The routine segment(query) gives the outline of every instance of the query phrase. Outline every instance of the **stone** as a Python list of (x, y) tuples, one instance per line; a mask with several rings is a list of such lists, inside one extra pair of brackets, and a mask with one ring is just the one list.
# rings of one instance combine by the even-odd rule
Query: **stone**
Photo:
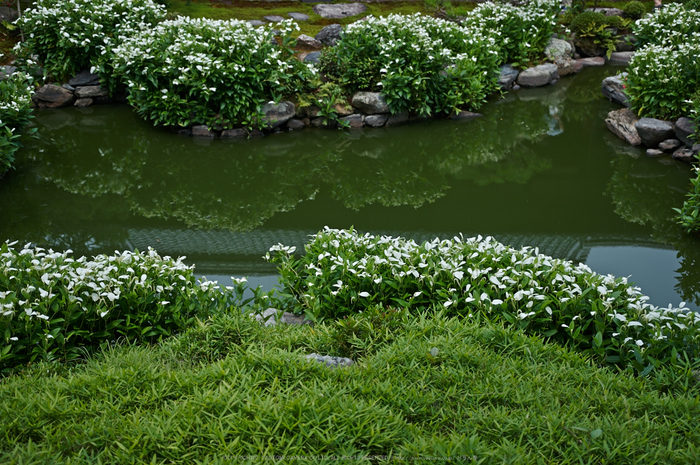
[(3, 5), (0, 9), (0, 22), (6, 22), (11, 23), (15, 21), (19, 16), (18, 12), (14, 9)]
[(646, 153), (647, 157), (652, 158), (657, 158), (667, 155), (662, 150), (650, 148), (646, 150)]
[(529, 87), (539, 87), (548, 84), (554, 80), (559, 78), (557, 65), (550, 63), (539, 65), (525, 70), (520, 73), (517, 79), (518, 85)]
[(389, 113), (389, 108), (387, 103), (383, 94), (375, 92), (366, 92), (362, 91), (357, 93), (352, 97), (351, 102), (352, 106), (361, 112), (367, 115)]
[(676, 139), (668, 139), (659, 143), (658, 146), (659, 149), (665, 152), (672, 152), (681, 147), (684, 144), (680, 140)]
[(628, 74), (625, 72), (622, 74), (605, 78), (602, 82), (602, 92), (610, 101), (614, 101), (628, 107), (631, 105), (625, 91), (625, 86), (624, 79)]
[(306, 63), (319, 63), (320, 59), (321, 53), (317, 51), (316, 51), (308, 53), (305, 57), (303, 61)]
[(548, 60), (554, 63), (560, 59), (568, 57), (569, 59), (573, 55), (574, 49), (572, 45), (567, 41), (561, 39), (555, 38), (550, 38), (549, 42), (545, 48), (544, 53)]
[(586, 37), (582, 38), (577, 38), (575, 42), (576, 47), (576, 51), (582, 56), (587, 57), (603, 57), (606, 53), (607, 49), (594, 42), (593, 38)]
[(614, 52), (612, 53), (610, 58), (610, 62), (623, 63), (629, 63), (635, 52), (633, 51), (624, 51), (622, 52)]
[(68, 84), (63, 84), (60, 86), (72, 92), (75, 92), (76, 88)]
[(636, 129), (636, 124), (639, 120), (638, 116), (628, 108), (626, 108), (609, 112), (605, 121), (607, 128), (621, 139), (634, 146), (641, 145), (642, 141)]
[(275, 326), (277, 323), (278, 314), (281, 313), (280, 310), (273, 308), (269, 308), (265, 310), (260, 314), (256, 314), (250, 313), (249, 315), (254, 318), (259, 322), (263, 324), (267, 327), (271, 326)]
[(367, 7), (364, 3), (341, 3), (339, 4), (318, 4), (313, 7), (313, 11), (320, 16), (327, 19), (339, 19), (358, 15), (366, 11)]
[(595, 57), (581, 58), (577, 59), (576, 61), (580, 63), (583, 67), (591, 67), (604, 66), (605, 64), (605, 60), (603, 57), (597, 56), (593, 56)]
[(263, 19), (268, 22), (272, 23), (276, 23), (281, 22), (285, 20), (282, 16), (276, 15), (265, 15), (267, 16), (263, 16)]
[(322, 28), (316, 35), (314, 38), (323, 44), (329, 46), (335, 46), (337, 41), (340, 39), (343, 29), (343, 27), (339, 24), (332, 24)]
[(675, 125), (671, 122), (650, 118), (642, 118), (634, 125), (644, 145), (651, 148), (656, 148), (660, 142), (674, 137), (675, 133)]
[(7, 66), (0, 66), (0, 80), (3, 80), (8, 78), (18, 70), (15, 66), (5, 65)]
[(300, 34), (297, 38), (297, 45), (300, 46), (316, 50), (320, 50), (324, 45), (319, 41), (314, 38), (304, 34)]
[(74, 106), (79, 107), (87, 107), (93, 104), (94, 102), (95, 101), (91, 98), (79, 98), (74, 102)]
[(48, 84), (43, 86), (38, 90), (35, 93), (32, 97), (32, 99), (39, 108), (57, 108), (72, 105), (75, 99), (74, 93), (60, 86), (53, 84)]
[(676, 121), (675, 126), (675, 132), (676, 138), (680, 139), (688, 148), (692, 146), (697, 142), (689, 137), (696, 132), (696, 126), (692, 119), (685, 117), (681, 117)]
[(323, 117), (317, 117), (312, 119), (311, 120), (311, 125), (318, 128), (336, 128), (338, 124), (334, 121), (327, 120), (327, 118)]
[(579, 63), (575, 60), (570, 57), (563, 57), (556, 61), (557, 71), (560, 77), (562, 77), (580, 72), (583, 67), (583, 65)]
[(271, 102), (264, 105), (261, 110), (263, 114), (263, 120), (265, 123), (267, 128), (273, 129), (285, 123), (295, 116), (296, 109), (294, 104), (289, 101), (283, 101), (278, 104)]
[(299, 130), (304, 128), (305, 126), (304, 122), (302, 120), (295, 118), (293, 118), (286, 123), (287, 128), (291, 129), (292, 130)]
[(296, 116), (299, 118), (303, 118), (306, 117), (313, 118), (317, 116), (321, 108), (316, 105), (310, 105), (308, 106), (299, 107), (296, 112)]
[(363, 115), (359, 114), (353, 114), (339, 118), (339, 121), (346, 123), (349, 128), (354, 129), (362, 128), (363, 124), (363, 119), (364, 119)]
[(634, 51), (636, 49), (635, 44), (637, 40), (636, 36), (633, 34), (626, 34), (628, 35), (623, 35), (619, 37), (615, 44), (617, 52)]
[(220, 137), (223, 138), (248, 138), (248, 131), (244, 128), (235, 128), (233, 129), (227, 129), (222, 131)]
[(688, 148), (684, 147), (676, 150), (672, 155), (673, 159), (681, 161), (690, 163), (696, 160), (696, 158), (692, 150)]
[(261, 20), (248, 20), (248, 23), (255, 27), (263, 26), (267, 24), (267, 23)]
[(286, 324), (291, 325), (295, 325), (299, 326), (304, 325), (313, 325), (313, 321), (307, 318), (306, 315), (296, 315), (292, 313), (288, 312), (284, 312), (282, 316), (279, 321)]
[(385, 124), (385, 127), (395, 126), (407, 123), (409, 121), (409, 117), (408, 112), (401, 112), (396, 114), (390, 115)]
[(99, 76), (90, 72), (90, 71), (86, 69), (79, 72), (72, 78), (69, 80), (67, 84), (73, 87), (86, 86), (99, 86), (100, 83)]
[(504, 65), (500, 66), (500, 74), (498, 79), (498, 83), (502, 90), (506, 90), (510, 89), (517, 78), (520, 72), (509, 64)]
[(262, 130), (258, 129), (252, 129), (248, 134), (248, 138), (260, 138), (265, 136), (265, 134)]
[(483, 115), (479, 113), (476, 113), (468, 111), (461, 111), (457, 113), (452, 115), (451, 115), (449, 119), (454, 120), (465, 121), (469, 121), (482, 117)]
[(389, 117), (389, 115), (385, 114), (379, 114), (377, 115), (373, 115), (365, 116), (364, 121), (365, 125), (376, 128), (381, 127), (385, 124)]
[(288, 16), (297, 21), (307, 21), (309, 20), (309, 16), (305, 14), (296, 12), (290, 12), (289, 11)]
[(347, 116), (351, 115), (355, 112), (354, 111), (352, 106), (346, 103), (335, 103), (332, 107), (332, 108), (336, 113), (339, 116)]
[(694, 155), (698, 155), (699, 152), (700, 154), (700, 144), (694, 144), (691, 149)]
[(612, 16), (618, 16), (622, 17), (624, 14), (622, 10), (617, 8), (589, 8), (586, 10), (602, 13), (607, 17)]
[(78, 98), (86, 98), (101, 99), (108, 98), (109, 96), (108, 90), (102, 88), (98, 85), (94, 86), (77, 87), (74, 95)]
[(328, 368), (335, 368), (339, 367), (350, 366), (354, 364), (353, 360), (348, 358), (329, 356), (324, 356), (316, 353), (312, 353), (304, 357), (308, 360), (313, 360), (317, 362), (325, 364)]
[(217, 135), (215, 132), (210, 130), (207, 125), (192, 125), (192, 131), (191, 135), (195, 137), (202, 137), (213, 138)]

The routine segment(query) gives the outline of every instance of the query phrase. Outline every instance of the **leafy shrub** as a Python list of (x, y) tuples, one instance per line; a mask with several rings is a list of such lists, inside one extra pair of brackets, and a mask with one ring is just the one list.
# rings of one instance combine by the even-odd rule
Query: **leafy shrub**
[(700, 168), (696, 166), (694, 169), (697, 174), (695, 178), (691, 179), (692, 189), (687, 195), (687, 199), (684, 203), (682, 209), (673, 209), (678, 213), (677, 218), (679, 224), (685, 228), (688, 233), (700, 231)]
[(502, 62), (513, 63), (525, 67), (529, 61), (535, 61), (540, 59), (555, 29), (559, 3), (548, 1), (530, 2), (522, 7), (515, 7), (508, 4), (487, 2), (478, 4), (476, 8), (466, 17), (464, 23), (465, 27), (480, 30), (484, 33), (495, 32), (498, 36), (497, 41), (499, 45), (499, 56)]
[(635, 23), (633, 29), (640, 45), (674, 46), (690, 43), (700, 43), (700, 12), (688, 9), (679, 4), (669, 4), (652, 15), (648, 15)]
[(585, 11), (575, 16), (570, 25), (571, 30), (578, 35), (607, 25), (607, 21), (605, 16), (603, 13), (591, 11)]
[(4, 80), (0, 80), (0, 179), (13, 165), (15, 152), (22, 146), (20, 142), (22, 128), (28, 124), (32, 118), (31, 99), (33, 89), (31, 78), (22, 73), (14, 73)]
[[(230, 128), (238, 124), (260, 127), (257, 116), (263, 103), (303, 90), (311, 72), (306, 65), (294, 59), (285, 47), (280, 48), (274, 38), (273, 26), (256, 29), (246, 21), (221, 21), (180, 17), (176, 20), (166, 21), (153, 28), (136, 31), (134, 35), (122, 38), (121, 43), (110, 49), (99, 70), (102, 76), (112, 76), (127, 86), (127, 99), (142, 116), (157, 124), (176, 126), (200, 124)], [(296, 24), (292, 20), (275, 24), (274, 28), (281, 31), (283, 44), (288, 45), (291, 40), (289, 36)]]
[(634, 0), (625, 5), (623, 8), (623, 12), (626, 17), (635, 20), (642, 18), (646, 13), (646, 9), (643, 3), (638, 1)]
[(493, 34), (484, 36), (480, 31), (467, 29), (450, 22), (416, 14), (411, 16), (391, 15), (385, 18), (372, 17), (348, 25), (340, 41), (331, 53), (333, 57), (322, 62), (332, 66), (323, 66), (322, 71), (335, 79), (350, 91), (381, 87), (392, 114), (404, 111), (427, 114), (453, 111), (462, 107), (477, 108), (496, 85), (498, 58), (498, 46)]
[(150, 0), (39, 0), (34, 7), (25, 11), (18, 23), (24, 30), (26, 41), (19, 44), (16, 49), (19, 56), (26, 58), (37, 55), (47, 74), (59, 80), (65, 80), (82, 69), (95, 65), (105, 45), (113, 44), (125, 30), (151, 27), (166, 16), (164, 7)]
[(97, 346), (123, 338), (129, 341), (154, 341), (173, 334), (192, 324), (196, 316), (207, 317), (217, 308), (225, 307), (233, 293), (221, 293), (214, 288), (215, 282), (197, 283), (192, 268), (168, 257), (160, 257), (152, 250), (146, 253), (124, 253), (111, 256), (100, 255), (91, 260), (82, 257), (76, 260), (69, 257), (69, 252), (61, 253), (26, 247), (16, 251), (9, 242), (0, 246), (0, 372), (6, 372), (17, 366), (42, 360), (72, 360), (78, 358), (83, 347)]
[(665, 363), (675, 363), (678, 354), (684, 352), (691, 360), (698, 357), (700, 316), (680, 308), (661, 309), (648, 304), (638, 288), (630, 286), (625, 279), (598, 275), (583, 264), (575, 266), (570, 262), (551, 258), (526, 248), (515, 250), (488, 238), (436, 240), (419, 245), (410, 240), (388, 237), (360, 236), (356, 232), (325, 228), (306, 245), (306, 254), (298, 259), (293, 256), (294, 249), (279, 245), (272, 248), (270, 260), (278, 263), (284, 288), (294, 299), (294, 309), (316, 319), (337, 318), (353, 314), (371, 305), (399, 305), (417, 313), (436, 306), (469, 318), (479, 315), (491, 320), (501, 320), (532, 334), (538, 334), (558, 342), (571, 345), (595, 357), (600, 363), (616, 365), (644, 374)]

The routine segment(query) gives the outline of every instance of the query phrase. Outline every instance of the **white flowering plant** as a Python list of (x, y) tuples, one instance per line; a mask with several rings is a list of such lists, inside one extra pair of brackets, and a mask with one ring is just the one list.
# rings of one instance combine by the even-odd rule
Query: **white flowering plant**
[(36, 129), (22, 130), (31, 120), (32, 116), (31, 99), (34, 89), (31, 78), (22, 72), (15, 72), (0, 82), (0, 178), (11, 168), (15, 158), (15, 154), (22, 145), (20, 141), (23, 136), (34, 133)]
[(182, 260), (159, 256), (155, 251), (117, 253), (111, 256), (99, 255), (90, 260), (85, 257), (73, 259), (70, 251), (56, 252), (28, 245), (18, 250), (13, 247), (15, 243), (6, 242), (0, 246), (0, 373), (7, 373), (19, 366), (38, 361), (69, 361), (79, 358), (87, 349), (120, 340), (135, 341), (155, 341), (178, 332), (192, 324), (196, 317), (205, 318), (216, 310), (228, 308), (242, 298), (242, 289), (232, 288), (222, 293), (214, 281), (198, 282), (193, 273), (193, 267), (185, 265)]
[(445, 113), (463, 108), (470, 109), (478, 108), (490, 92), (496, 89), (498, 58), (498, 43), (494, 34), (485, 34), (480, 30), (465, 29), (454, 23), (421, 15), (391, 15), (383, 18), (371, 17), (348, 25), (337, 45), (324, 51), (321, 71), (336, 80), (350, 92), (358, 90), (382, 90), (392, 113), (407, 111), (420, 114)]
[(313, 319), (336, 318), (354, 314), (374, 305), (407, 307), (414, 313), (436, 308), (467, 318), (484, 318), (514, 325), (528, 333), (540, 335), (553, 341), (573, 346), (596, 358), (599, 363), (622, 367), (644, 375), (662, 365), (675, 363), (681, 353), (692, 359), (698, 358), (700, 315), (683, 308), (658, 308), (646, 303), (647, 297), (623, 278), (598, 275), (585, 266), (543, 255), (528, 247), (517, 250), (499, 243), (491, 238), (436, 240), (420, 244), (401, 238), (360, 235), (352, 230), (335, 230), (326, 228), (313, 237), (301, 258), (295, 256), (293, 247), (274, 246), (266, 257), (278, 265), (284, 290), (288, 295), (290, 308)]
[[(140, 30), (121, 38), (119, 44), (107, 49), (106, 57), (99, 67), (100, 74), (118, 80), (126, 87), (128, 100), (142, 116), (157, 124), (173, 126), (188, 126), (192, 124), (205, 124), (211, 127), (228, 128), (241, 124), (257, 128), (262, 124), (257, 117), (263, 104), (305, 90), (313, 70), (294, 58), (290, 49), (292, 31), (299, 28), (291, 19), (271, 26), (255, 28), (246, 21), (231, 20), (225, 21), (179, 17), (162, 23), (153, 28)], [(276, 33), (280, 34), (278, 46)]]
[(40, 0), (31, 8), (26, 10), (17, 23), (25, 32), (25, 41), (17, 44), (16, 53), (21, 58), (37, 57), (46, 74), (60, 80), (65, 80), (81, 70), (96, 64), (106, 45), (111, 44), (120, 36), (123, 29), (149, 28), (165, 18), (165, 8), (151, 0)]
[(700, 85), (700, 62), (697, 58), (700, 54), (700, 13), (677, 4), (670, 4), (663, 9), (636, 22), (633, 30), (642, 46), (635, 54), (628, 65), (627, 72), (626, 92), (632, 107), (639, 115), (663, 119), (672, 119), (688, 115), (691, 109), (689, 98)]

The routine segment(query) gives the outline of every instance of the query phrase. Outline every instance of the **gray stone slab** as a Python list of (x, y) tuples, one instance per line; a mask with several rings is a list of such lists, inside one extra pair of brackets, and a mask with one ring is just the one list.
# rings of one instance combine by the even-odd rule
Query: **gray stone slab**
[(309, 16), (305, 14), (296, 12), (290, 12), (289, 11), (288, 16), (297, 21), (307, 21), (309, 20)]
[(346, 4), (318, 4), (313, 7), (314, 12), (324, 18), (329, 19), (339, 19), (358, 15), (366, 11), (367, 6), (361, 3), (348, 3)]

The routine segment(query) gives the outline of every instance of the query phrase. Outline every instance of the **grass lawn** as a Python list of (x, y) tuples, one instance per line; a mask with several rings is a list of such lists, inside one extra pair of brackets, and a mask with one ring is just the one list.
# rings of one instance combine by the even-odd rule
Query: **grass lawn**
[[(38, 364), (23, 374), (0, 380), (0, 463), (261, 463), (261, 456), (279, 456), (270, 463), (339, 463), (319, 456), (352, 456), (343, 463), (386, 462), (377, 456), (391, 456), (402, 462), (418, 457), (451, 457), (455, 463), (595, 463), (684, 464), (700, 462), (700, 430), (696, 427), (700, 409), (697, 387), (661, 392), (652, 380), (637, 379), (595, 367), (576, 353), (489, 323), (477, 323), (443, 316), (417, 317), (398, 312), (374, 327), (369, 316), (359, 332), (340, 322), (298, 327), (265, 327), (233, 310), (156, 347), (117, 346), (72, 369)], [(331, 369), (303, 357), (313, 352), (353, 357), (357, 362), (351, 367)]]

